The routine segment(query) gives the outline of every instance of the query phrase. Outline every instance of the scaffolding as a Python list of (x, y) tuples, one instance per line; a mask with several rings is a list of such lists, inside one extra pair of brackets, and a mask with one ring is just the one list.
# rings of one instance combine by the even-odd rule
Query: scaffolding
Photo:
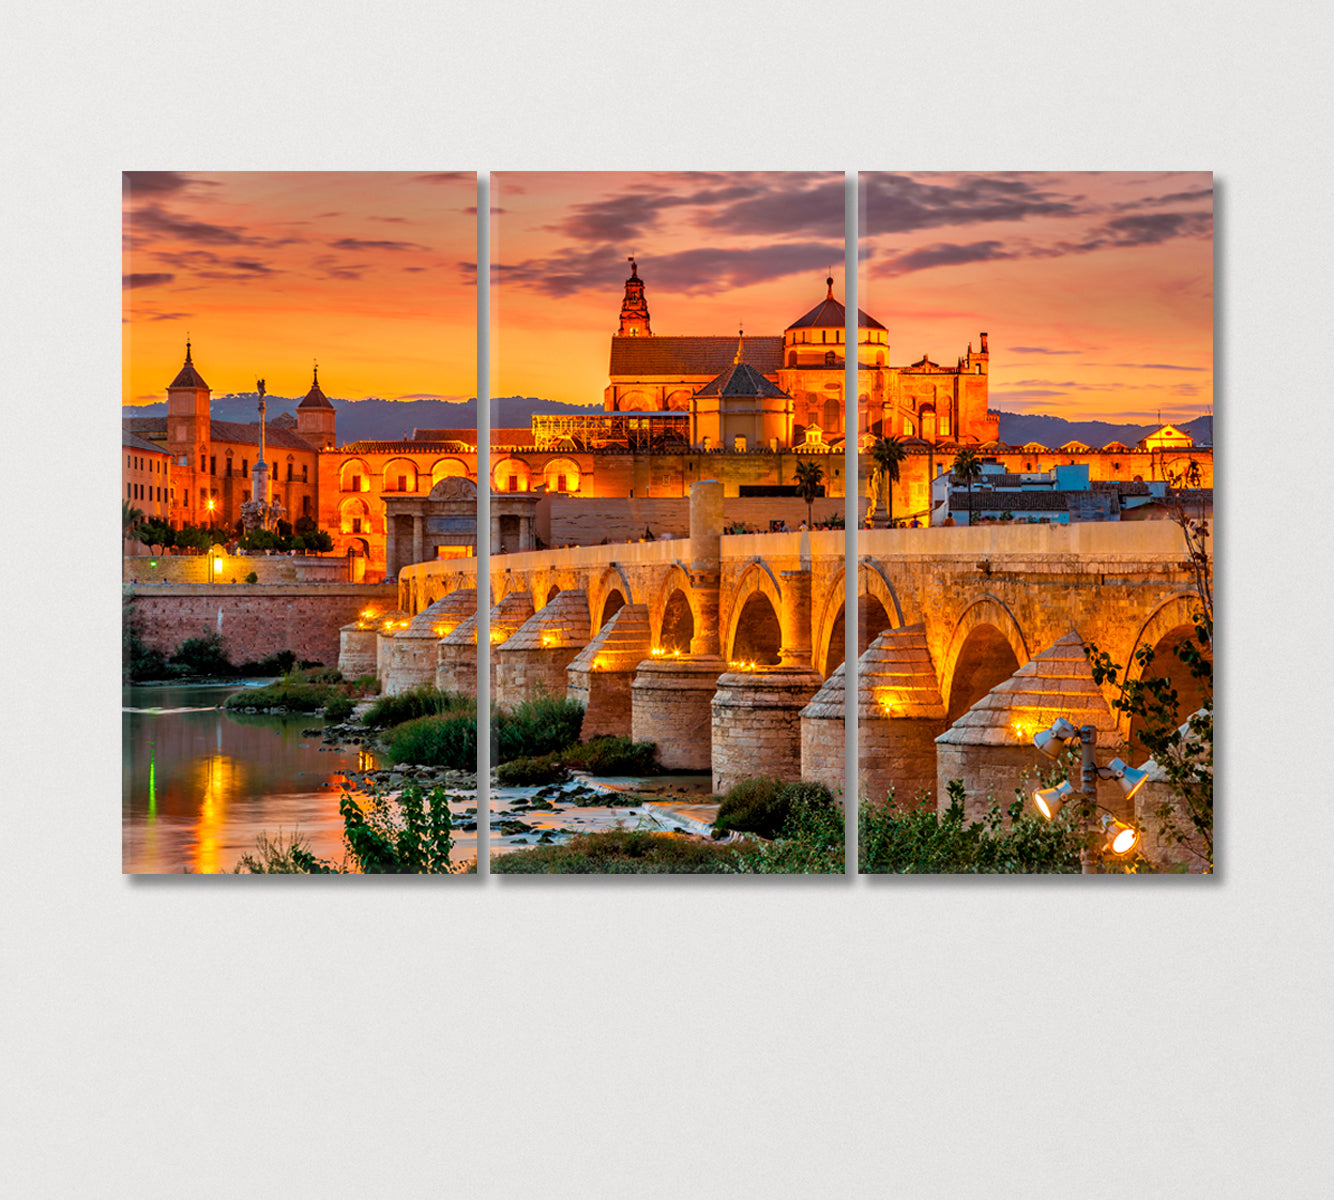
[(685, 412), (601, 412), (585, 415), (533, 414), (532, 429), (537, 449), (583, 451), (613, 450), (636, 451), (680, 451), (689, 447), (689, 414)]

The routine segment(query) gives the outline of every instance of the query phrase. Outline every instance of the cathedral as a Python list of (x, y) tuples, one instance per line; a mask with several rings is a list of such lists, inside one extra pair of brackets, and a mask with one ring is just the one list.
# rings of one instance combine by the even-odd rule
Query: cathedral
[[(608, 386), (603, 394), (605, 411), (677, 412), (689, 415), (687, 444), (698, 449), (789, 449), (810, 442), (838, 445), (846, 435), (845, 371), (845, 306), (834, 297), (832, 277), (826, 279), (826, 297), (776, 336), (654, 336), (644, 282), (632, 257), (617, 330), (611, 340)], [(857, 358), (859, 368), (858, 435), (920, 438), (928, 442), (980, 445), (998, 438), (998, 417), (988, 411), (988, 356), (986, 332), (951, 367), (935, 363), (926, 356), (908, 366), (889, 365), (890, 343), (885, 326), (859, 308)]]

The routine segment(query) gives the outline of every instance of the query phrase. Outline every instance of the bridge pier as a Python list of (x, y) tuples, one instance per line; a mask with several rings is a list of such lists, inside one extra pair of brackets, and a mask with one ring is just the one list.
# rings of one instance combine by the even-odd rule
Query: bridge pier
[(383, 689), (387, 679), (392, 657), (394, 635), (397, 629), (404, 627), (408, 619), (408, 613), (401, 610), (394, 610), (381, 615), (376, 633), (376, 677)]
[(375, 626), (357, 621), (341, 627), (338, 666), (340, 673), (349, 680), (376, 673), (377, 662), (376, 658), (377, 630)]
[[(1096, 746), (1099, 765), (1105, 765), (1121, 744), (1114, 717), (1093, 678), (1078, 634), (1071, 632), (1023, 665), (1016, 673), (989, 692), (936, 739), (937, 761), (936, 809), (943, 813), (948, 804), (947, 781), (961, 778), (965, 789), (965, 823), (982, 819), (993, 800), (1003, 810), (1015, 801), (1017, 789), (1027, 794), (1029, 807), (1036, 774), (1053, 763), (1033, 746), (1032, 737), (1062, 716), (1077, 727), (1091, 723), (1097, 730)], [(1133, 814), (1120, 788), (1114, 781), (1099, 781), (1098, 802), (1125, 820)]]
[(743, 779), (770, 775), (791, 783), (802, 779), (800, 713), (822, 686), (821, 675), (811, 667), (795, 664), (726, 672), (720, 677), (711, 706), (712, 724), (711, 766), (713, 791), (721, 794)]
[[(462, 622), (439, 643), (437, 653), (436, 685), (439, 689), (469, 696), (477, 695), (477, 619), (475, 610), (472, 616)], [(528, 593), (520, 591), (507, 596), (490, 610), (491, 643), (493, 648), (501, 644), (533, 614), (532, 603)], [(493, 652), (490, 670), (491, 689), (494, 697), (496, 682), (496, 660)]]
[(946, 712), (928, 647), (924, 624), (881, 632), (859, 660), (859, 685), (858, 708), (860, 744), (858, 750), (859, 787), (871, 803), (884, 805), (892, 788), (895, 808), (906, 811), (916, 808), (923, 792), (933, 805), (936, 798), (937, 751), (936, 738), (946, 730)]
[(720, 656), (693, 655), (647, 659), (639, 664), (631, 686), (632, 736), (635, 741), (651, 741), (657, 743), (659, 763), (666, 769), (706, 772), (711, 770), (712, 704), (718, 680), (726, 668)]
[(799, 714), (801, 737), (801, 777), (804, 781), (822, 783), (837, 797), (841, 799), (845, 783), (845, 753), (846, 739), (845, 716), (846, 664), (841, 662), (820, 689)]
[(476, 593), (474, 589), (461, 589), (451, 593), (425, 608), (413, 618), (406, 629), (400, 629), (393, 639), (389, 669), (383, 688), (385, 695), (397, 694), (421, 685), (434, 685), (438, 669), (438, 642), (476, 612)]
[(582, 730), (583, 742), (600, 735), (631, 736), (633, 727), (631, 686), (637, 667), (652, 654), (649, 612), (646, 604), (627, 604), (617, 611), (567, 668), (567, 696), (584, 704), (585, 714)]
[(589, 642), (591, 631), (588, 595), (582, 588), (563, 591), (534, 615), (528, 593), (522, 593), (528, 603), (529, 618), (493, 651), (493, 697), (498, 704), (512, 705), (526, 699), (534, 690), (542, 690), (553, 696), (564, 697), (567, 693), (567, 668)]

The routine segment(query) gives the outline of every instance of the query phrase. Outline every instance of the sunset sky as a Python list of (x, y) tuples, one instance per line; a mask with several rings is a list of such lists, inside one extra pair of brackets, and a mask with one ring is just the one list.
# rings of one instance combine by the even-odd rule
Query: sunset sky
[(328, 395), (340, 398), (467, 399), (475, 394), (475, 173), (285, 172), (242, 173), (126, 172), (124, 192), (124, 309), (123, 404), (158, 402), (182, 363), (188, 330), (196, 365), (216, 395), (251, 391), (262, 376), (273, 395), (304, 395), (310, 384), (312, 360), (319, 359), (321, 384)]
[(826, 274), (831, 266), (841, 297), (844, 253), (844, 186), (842, 173), (766, 172), (518, 173), (492, 173), (492, 393), (498, 395), (520, 394), (600, 406), (607, 381), (609, 338), (617, 330), (630, 253), (637, 256), (655, 335), (733, 335), (741, 322), (748, 333), (776, 335), (824, 298)]
[(888, 327), (892, 364), (916, 361), (925, 353), (949, 366), (982, 329), (989, 332), (991, 407), (1005, 411), (1142, 422), (1187, 420), (1212, 408), (1213, 296), (1212, 179), (1209, 173), (909, 173), (870, 173), (861, 177), (862, 262), (861, 307)]
[[(1212, 402), (1212, 180), (1206, 173), (917, 173), (864, 175), (860, 197), (863, 217), (861, 307), (888, 326), (892, 364), (905, 365), (926, 354), (948, 366), (986, 329), (991, 337), (992, 406), (1009, 411), (1134, 421), (1185, 420), (1208, 410)], [(654, 172), (644, 173), (503, 173), (492, 174), (493, 394), (528, 394), (578, 403), (599, 403), (606, 380), (608, 340), (616, 328), (628, 254), (637, 255), (655, 334), (730, 334), (741, 321), (754, 334), (775, 334), (823, 298), (826, 269), (832, 266), (837, 298), (843, 299), (843, 181), (837, 173)]]

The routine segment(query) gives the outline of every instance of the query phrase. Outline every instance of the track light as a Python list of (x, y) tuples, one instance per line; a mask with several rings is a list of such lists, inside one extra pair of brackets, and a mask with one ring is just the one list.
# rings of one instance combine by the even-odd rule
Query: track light
[(1128, 854), (1139, 842), (1139, 832), (1131, 826), (1105, 815), (1101, 821), (1104, 832), (1104, 853), (1119, 857)]
[(1033, 743), (1040, 752), (1053, 759), (1059, 758), (1067, 741), (1079, 737), (1079, 730), (1069, 721), (1064, 718), (1058, 718), (1049, 728), (1040, 732), (1034, 736)]
[(1118, 757), (1111, 760), (1106, 769), (1108, 776), (1118, 781), (1127, 799), (1131, 798), (1147, 780), (1149, 774), (1144, 770), (1133, 768)]
[(1077, 792), (1067, 780), (1051, 788), (1034, 792), (1034, 801), (1041, 814), (1048, 820), (1052, 820), (1056, 817), (1066, 800)]

